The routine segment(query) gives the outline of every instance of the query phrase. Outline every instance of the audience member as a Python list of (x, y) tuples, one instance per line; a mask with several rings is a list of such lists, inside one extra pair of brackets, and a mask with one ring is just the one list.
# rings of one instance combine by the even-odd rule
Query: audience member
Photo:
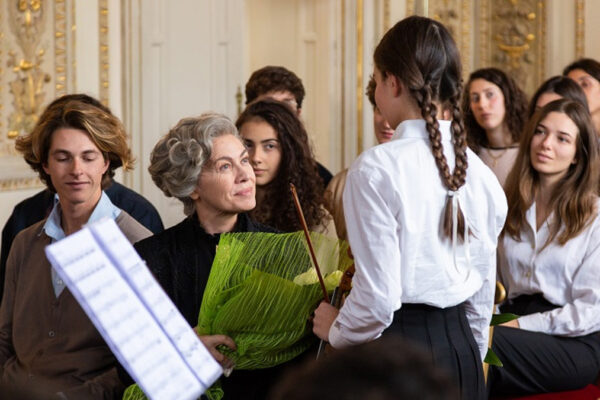
[(474, 71), (470, 76), (465, 88), (462, 101), (462, 109), (466, 127), (468, 144), (482, 160), (495, 174), (503, 187), (517, 155), (520, 135), (526, 121), (527, 103), (527, 97), (514, 80), (502, 71), (496, 68), (487, 68)]
[(371, 342), (334, 351), (325, 358), (309, 362), (285, 375), (283, 379), (276, 387), (270, 396), (270, 400), (313, 400), (328, 399), (351, 400), (357, 399), (386, 400), (411, 399), (428, 400), (454, 400), (459, 398), (457, 389), (444, 372), (436, 367), (427, 355), (411, 344), (394, 335)]
[(321, 179), (318, 174), (316, 162), (311, 150), (308, 137), (303, 125), (291, 108), (282, 102), (269, 98), (250, 103), (238, 119), (236, 124), (247, 148), (256, 179), (256, 190), (257, 206), (250, 214), (255, 220), (285, 232), (294, 232), (302, 229), (289, 188), (290, 182), (295, 185), (300, 202), (309, 229), (332, 236), (336, 236), (335, 226), (331, 217), (324, 206), (324, 191)]
[(567, 76), (575, 81), (583, 90), (587, 98), (589, 110), (597, 135), (600, 135), (600, 63), (596, 60), (588, 58), (582, 58), (568, 65), (563, 71), (563, 75)]
[(532, 118), (533, 114), (542, 108), (547, 104), (555, 100), (563, 98), (579, 102), (587, 108), (589, 108), (585, 94), (579, 85), (578, 85), (571, 79), (564, 76), (555, 76), (547, 80), (540, 86), (532, 97), (529, 104), (528, 111), (528, 119)]
[(69, 97), (56, 99), (42, 114), (31, 134), (17, 138), (16, 148), (51, 191), (58, 193), (53, 208), (47, 218), (21, 231), (15, 238), (7, 260), (4, 296), (0, 309), (0, 383), (22, 387), (33, 386), (46, 388), (50, 392), (68, 398), (103, 399), (120, 397), (124, 387), (117, 371), (117, 361), (99, 333), (46, 258), (44, 251), (46, 246), (79, 230), (84, 224), (104, 218), (113, 218), (130, 242), (134, 242), (149, 236), (150, 232), (127, 213), (116, 207), (102, 190), (101, 184), (118, 166), (128, 170), (133, 162), (123, 126), (119, 120), (104, 109), (77, 98)]
[[(156, 143), (151, 155), (150, 173), (156, 185), (169, 197), (174, 197), (182, 201), (186, 217), (183, 221), (159, 234), (134, 244), (136, 249), (189, 324), (193, 327), (197, 325), (201, 304), (221, 233), (228, 232), (276, 232), (272, 228), (253, 221), (248, 214), (255, 206), (255, 178), (247, 150), (244, 146), (233, 123), (226, 117), (219, 114), (205, 114), (199, 117), (183, 119)], [(282, 366), (257, 370), (234, 370), (230, 377), (221, 379), (225, 395), (224, 399), (263, 399), (280, 374)], [(235, 349), (235, 344), (231, 338), (223, 335), (200, 336), (216, 360), (227, 366), (232, 365), (217, 349), (221, 344)]]
[[(2, 237), (0, 253), (0, 302), (2, 297), (7, 258), (10, 248), (15, 237), (20, 231), (46, 218), (50, 213), (54, 205), (55, 194), (48, 189), (44, 189), (35, 195), (20, 202), (14, 208), (2, 231)], [(151, 203), (139, 194), (117, 182), (113, 180), (114, 170), (109, 170), (102, 182), (102, 187), (104, 191), (115, 206), (125, 211), (152, 232), (157, 233), (163, 230), (163, 224), (157, 211)], [(101, 109), (107, 114), (112, 115), (109, 109), (96, 99), (84, 94), (72, 94), (61, 97), (59, 101), (66, 102), (75, 100), (92, 105)]]
[[(268, 97), (284, 102), (293, 108), (300, 118), (302, 109), (302, 105), (305, 94), (305, 90), (302, 82), (296, 74), (286, 68), (279, 66), (266, 66), (253, 72), (245, 86), (246, 100), (247, 105), (256, 100)], [(323, 187), (327, 186), (332, 178), (331, 172), (321, 164), (317, 162), (318, 172), (324, 183)]]
[[(436, 366), (447, 371), (459, 387), (463, 399), (479, 399), (485, 396), (482, 360), (487, 350), (496, 275), (496, 244), (506, 216), (506, 201), (501, 187), (491, 170), (468, 148), (459, 106), (462, 74), (458, 50), (448, 30), (440, 23), (424, 17), (412, 16), (399, 22), (386, 33), (374, 52), (375, 97), (377, 106), (390, 125), (396, 128), (393, 141), (366, 150), (349, 169), (343, 200), (349, 239), (356, 266), (352, 289), (340, 311), (323, 301), (315, 312), (313, 331), (337, 349), (374, 340), (381, 335), (398, 334), (419, 344)], [(442, 104), (453, 120), (437, 120)]]
[(597, 140), (588, 110), (579, 102), (560, 98), (548, 104), (536, 113), (525, 129), (515, 166), (507, 181), (509, 211), (498, 251), (498, 274), (507, 291), (507, 301), (500, 310), (517, 314), (519, 318), (495, 328), (492, 348), (503, 363), (503, 367), (490, 367), (488, 382), (493, 395), (521, 396), (526, 394), (572, 390), (596, 381), (600, 371), (600, 278), (597, 269), (600, 259), (600, 202), (596, 190), (598, 186), (599, 164)]

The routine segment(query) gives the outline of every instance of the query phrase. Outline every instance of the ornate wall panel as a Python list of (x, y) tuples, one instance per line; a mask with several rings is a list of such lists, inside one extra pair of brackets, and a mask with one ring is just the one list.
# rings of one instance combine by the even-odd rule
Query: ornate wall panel
[(481, 27), (480, 58), (477, 63), (480, 66), (495, 66), (511, 74), (528, 94), (532, 94), (545, 78), (546, 48), (546, 0), (481, 0)]
[(584, 0), (576, 0), (575, 5), (575, 14), (576, 18), (575, 31), (575, 57), (580, 58), (584, 57), (585, 37), (585, 4)]
[(99, 97), (102, 103), (108, 106), (109, 100), (109, 46), (108, 31), (109, 27), (108, 20), (108, 0), (99, 0), (99, 44), (100, 80)]
[(473, 0), (423, 0), (419, 1), (411, 0), (407, 0), (407, 15), (418, 14), (422, 14), (441, 22), (447, 27), (456, 42), (460, 52), (462, 64), (464, 67), (464, 75), (468, 75), (470, 69), (466, 67), (471, 65), (471, 39), (472, 41), (471, 23), (473, 4)]
[(74, 88), (74, 75), (70, 61), (74, 59), (73, 38), (74, 34), (73, 15), (69, 13), (75, 5), (70, 0), (0, 0), (0, 190), (9, 190), (40, 185), (35, 175), (16, 152), (14, 148), (15, 139), (32, 129), (45, 105), (54, 98)]

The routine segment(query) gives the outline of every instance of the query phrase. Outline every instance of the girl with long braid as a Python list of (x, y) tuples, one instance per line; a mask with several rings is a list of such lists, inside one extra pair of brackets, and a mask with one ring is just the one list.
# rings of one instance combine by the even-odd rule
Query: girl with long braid
[[(427, 350), (436, 364), (447, 371), (460, 389), (463, 399), (485, 398), (482, 359), (487, 350), (488, 328), (492, 312), (496, 273), (496, 244), (507, 213), (506, 200), (502, 188), (489, 168), (468, 148), (459, 107), (461, 68), (458, 50), (448, 31), (442, 24), (427, 18), (413, 16), (399, 22), (387, 32), (375, 50), (376, 103), (382, 114), (395, 130), (394, 140), (365, 151), (349, 169), (343, 200), (348, 234), (356, 265), (352, 291), (339, 311), (325, 303), (321, 303), (315, 313), (313, 331), (336, 348), (374, 340), (384, 334), (400, 334)], [(452, 120), (437, 120), (444, 114), (451, 116)]]

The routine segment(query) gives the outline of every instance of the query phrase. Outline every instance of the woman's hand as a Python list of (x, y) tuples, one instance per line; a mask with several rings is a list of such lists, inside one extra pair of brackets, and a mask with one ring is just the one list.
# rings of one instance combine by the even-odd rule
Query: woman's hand
[(510, 327), (514, 328), (519, 329), (520, 327), (518, 320), (519, 319), (516, 319), (509, 321), (502, 324), (500, 326)]
[(232, 361), (220, 352), (218, 351), (217, 346), (222, 345), (226, 346), (232, 350), (236, 350), (236, 346), (234, 340), (228, 336), (224, 335), (198, 335), (199, 338), (204, 345), (209, 351), (212, 356), (225, 370), (233, 368), (234, 365)]
[(313, 333), (323, 340), (328, 341), (329, 332), (330, 328), (337, 316), (340, 311), (328, 303), (323, 301), (315, 311), (313, 321)]

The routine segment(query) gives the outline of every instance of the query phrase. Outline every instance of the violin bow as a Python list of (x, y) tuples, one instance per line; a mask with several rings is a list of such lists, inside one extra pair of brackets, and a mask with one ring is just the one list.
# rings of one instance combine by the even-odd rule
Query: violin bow
[(330, 302), (326, 287), (320, 270), (314, 250), (305, 218), (298, 198), (296, 189), (292, 182), (290, 184), (290, 188), (298, 216), (301, 223), (308, 246), (309, 250), (318, 278), (324, 297), (324, 301)]

